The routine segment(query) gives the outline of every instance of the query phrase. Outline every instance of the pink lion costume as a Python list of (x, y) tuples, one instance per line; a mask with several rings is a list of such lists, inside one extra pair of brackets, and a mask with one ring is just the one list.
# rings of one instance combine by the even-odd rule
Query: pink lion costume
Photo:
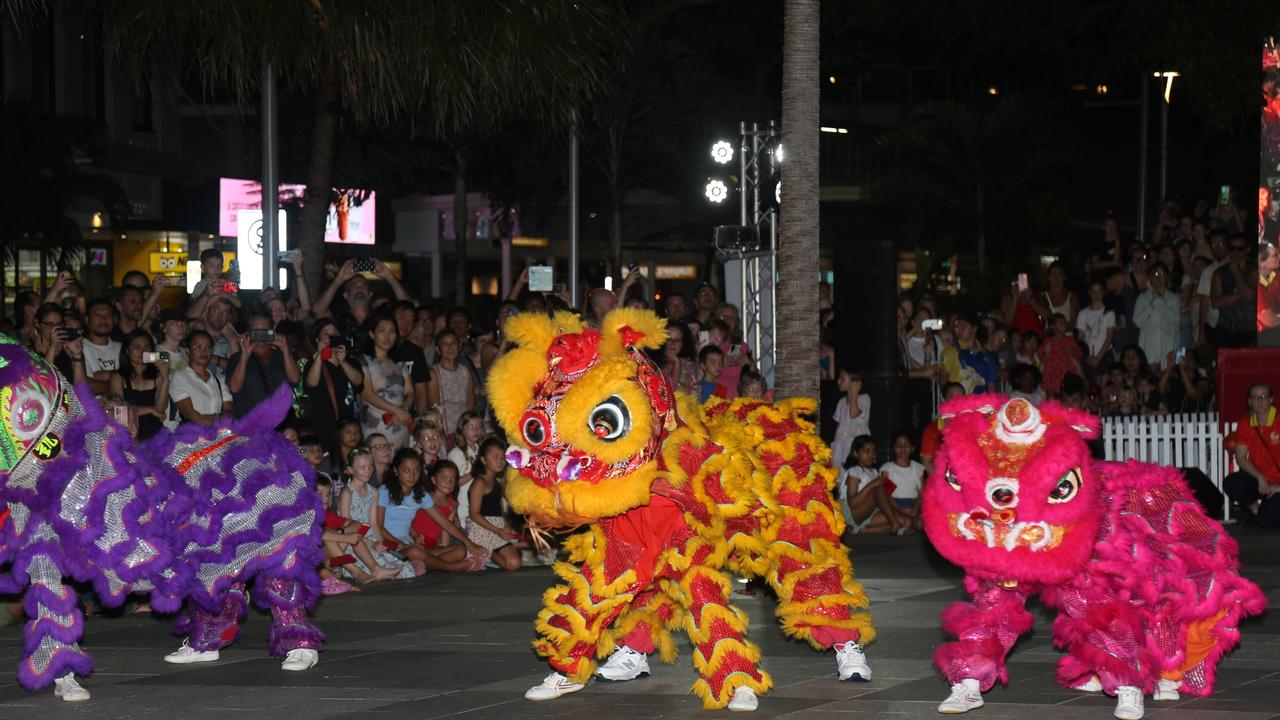
[(1177, 699), (1179, 691), (1198, 696), (1211, 694), (1217, 661), (1239, 642), (1238, 620), (1264, 611), (1265, 598), (1257, 586), (1240, 576), (1237, 543), (1199, 507), (1177, 469), (1137, 462), (1117, 463), (1092, 460), (1085, 441), (1099, 435), (1098, 418), (1048, 401), (1037, 408), (1024, 400), (984, 395), (956, 399), (943, 405), (943, 444), (923, 497), (924, 528), (939, 553), (966, 570), (965, 588), (972, 601), (952, 603), (941, 615), (943, 629), (958, 639), (938, 647), (934, 661), (953, 688), (939, 712), (960, 713), (982, 706), (981, 692), (1009, 679), (1004, 658), (1019, 636), (1031, 629), (1033, 617), (1024, 606), (1033, 594), (1059, 613), (1053, 625), (1054, 644), (1065, 649), (1056, 676), (1063, 686), (1117, 695), (1116, 717), (1133, 720), (1143, 716), (1143, 694), (1154, 694), (1156, 700)]

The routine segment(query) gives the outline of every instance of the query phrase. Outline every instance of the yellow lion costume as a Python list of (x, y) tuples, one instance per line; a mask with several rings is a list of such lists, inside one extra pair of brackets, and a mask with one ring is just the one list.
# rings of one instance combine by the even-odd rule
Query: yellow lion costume
[(649, 311), (621, 308), (607, 314), (599, 330), (586, 327), (576, 315), (517, 315), (505, 327), (516, 347), (496, 361), (488, 377), (489, 398), (511, 442), (506, 498), (536, 528), (588, 528), (566, 541), (570, 562), (557, 562), (553, 570), (563, 582), (547, 591), (536, 624), (540, 637), (533, 647), (573, 683), (586, 683), (601, 659), (623, 642), (642, 653), (657, 650), (664, 662), (674, 662), (676, 651), (669, 630), (682, 626), (694, 647), (694, 664), (700, 676), (693, 688), (708, 708), (725, 707), (740, 686), (761, 694), (771, 688), (770, 676), (759, 669), (760, 649), (744, 638), (749, 618), (730, 604), (731, 574), (766, 578), (778, 594), (777, 612), (786, 633), (822, 650), (875, 638), (864, 595), (839, 540), (844, 521), (832, 498), (834, 472), (828, 465), (830, 453), (805, 416), (816, 409), (813, 400), (797, 399), (771, 404), (754, 399), (712, 400), (705, 406), (673, 388), (643, 350), (660, 348), (666, 337), (665, 322)]

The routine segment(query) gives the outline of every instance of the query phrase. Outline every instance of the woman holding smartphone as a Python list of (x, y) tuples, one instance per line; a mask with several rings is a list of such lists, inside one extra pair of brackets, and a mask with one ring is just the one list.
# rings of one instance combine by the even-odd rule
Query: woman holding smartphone
[(111, 374), (110, 381), (111, 392), (123, 398), (136, 412), (138, 419), (137, 440), (143, 441), (155, 436), (163, 426), (163, 421), (167, 416), (169, 401), (169, 363), (167, 355), (160, 355), (154, 352), (154, 345), (150, 333), (139, 329), (129, 334), (122, 345), (119, 358), (119, 370)]

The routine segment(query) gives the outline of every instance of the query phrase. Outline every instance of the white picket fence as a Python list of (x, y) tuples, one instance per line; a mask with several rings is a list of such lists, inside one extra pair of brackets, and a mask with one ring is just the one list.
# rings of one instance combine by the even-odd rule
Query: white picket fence
[[(1235, 429), (1235, 422), (1220, 428), (1217, 413), (1188, 413), (1145, 418), (1125, 417), (1104, 418), (1102, 436), (1106, 460), (1123, 461), (1132, 459), (1176, 467), (1196, 467), (1205, 473), (1221, 492), (1225, 477), (1236, 470), (1234, 459), (1224, 448), (1224, 433), (1228, 434)], [(1230, 503), (1224, 496), (1223, 520), (1230, 521)]]

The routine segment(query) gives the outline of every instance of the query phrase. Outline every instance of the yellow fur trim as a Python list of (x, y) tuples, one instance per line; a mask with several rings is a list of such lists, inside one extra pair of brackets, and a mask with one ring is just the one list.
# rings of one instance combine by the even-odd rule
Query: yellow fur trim
[(713, 694), (708, 683), (703, 679), (697, 680), (690, 691), (702, 699), (704, 709), (719, 709), (727, 706), (737, 688), (743, 686), (749, 687), (758, 695), (762, 695), (768, 692), (773, 686), (772, 677), (766, 672), (760, 670), (761, 680), (757, 681), (746, 674), (741, 672), (735, 672), (726, 677), (718, 697)]
[[(647, 397), (635, 380), (636, 366), (627, 359), (617, 359), (600, 363), (575, 383), (561, 401), (553, 420), (558, 436), (576, 449), (588, 453), (607, 464), (613, 464), (638, 454), (650, 440), (654, 422), (653, 413)], [(590, 424), (590, 413), (610, 396), (617, 396), (625, 403), (630, 415), (631, 427), (625, 435), (613, 441), (604, 441), (595, 435)], [(627, 507), (600, 517), (617, 514), (632, 506)]]
[[(494, 361), (487, 381), (488, 395), (498, 421), (507, 432), (512, 441), (521, 445), (527, 444), (521, 434), (521, 420), (532, 402), (536, 385), (547, 375), (548, 369), (545, 346), (542, 350), (520, 347), (503, 354)], [(517, 316), (509, 320), (509, 324), (524, 316)]]
[(631, 346), (640, 349), (656, 349), (662, 346), (667, 339), (666, 320), (647, 310), (632, 308), (616, 308), (605, 315), (601, 324), (603, 333), (602, 352), (609, 354), (619, 354), (625, 349), (620, 332), (623, 327), (628, 327), (642, 336), (634, 340)]

